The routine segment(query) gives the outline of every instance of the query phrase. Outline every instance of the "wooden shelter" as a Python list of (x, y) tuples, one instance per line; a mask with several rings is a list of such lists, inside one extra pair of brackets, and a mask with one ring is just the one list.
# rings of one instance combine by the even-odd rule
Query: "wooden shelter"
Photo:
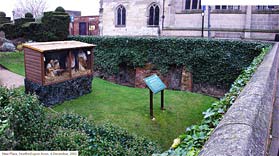
[(53, 42), (45, 42), (27, 43), (23, 45), (24, 49), (25, 75), (25, 88), (26, 92), (31, 93), (36, 93), (41, 101), (47, 106), (62, 102), (66, 100), (75, 98), (84, 94), (91, 92), (91, 85), (93, 77), (93, 72), (94, 56), (93, 49), (96, 45), (75, 41), (57, 41)]
[[(50, 84), (62, 82), (76, 77), (85, 75), (85, 74), (89, 75), (93, 75), (93, 49), (95, 45), (85, 43), (76, 41), (58, 41), (54, 42), (44, 42), (28, 43), (23, 45), (24, 49), (25, 70), (26, 78), (27, 79), (39, 84), (44, 85), (48, 85)], [(79, 58), (81, 52), (85, 59), (83, 61), (85, 70), (81, 71), (79, 65), (81, 66), (81, 61), (83, 60)], [(54, 64), (52, 63), (56, 63), (56, 68)], [(75, 70), (71, 70), (72, 67)]]

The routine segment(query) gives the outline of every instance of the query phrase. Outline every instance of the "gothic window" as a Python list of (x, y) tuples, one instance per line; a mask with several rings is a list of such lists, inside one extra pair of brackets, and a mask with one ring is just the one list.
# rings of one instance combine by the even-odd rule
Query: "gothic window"
[(219, 6), (221, 5), (217, 5), (216, 4), (215, 9), (220, 10), (240, 10), (240, 6), (227, 5), (223, 5)]
[(126, 24), (126, 10), (124, 6), (121, 5), (117, 7), (116, 12), (116, 26), (125, 26)]
[(185, 0), (185, 10), (194, 10), (201, 9), (201, 0)]
[(149, 14), (148, 25), (151, 26), (158, 26), (159, 24), (159, 18), (160, 10), (158, 5), (154, 3), (154, 4), (151, 5), (149, 9)]
[(275, 9), (275, 6), (256, 6), (256, 9), (259, 10), (271, 10)]

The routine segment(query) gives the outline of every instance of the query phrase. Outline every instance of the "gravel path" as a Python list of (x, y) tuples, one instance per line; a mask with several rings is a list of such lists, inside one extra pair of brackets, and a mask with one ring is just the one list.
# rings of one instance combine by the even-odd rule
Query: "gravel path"
[(21, 86), (24, 86), (24, 77), (20, 75), (16, 74), (5, 69), (0, 65), (0, 85), (3, 86), (4, 86), (10, 89), (13, 88), (17, 88)]

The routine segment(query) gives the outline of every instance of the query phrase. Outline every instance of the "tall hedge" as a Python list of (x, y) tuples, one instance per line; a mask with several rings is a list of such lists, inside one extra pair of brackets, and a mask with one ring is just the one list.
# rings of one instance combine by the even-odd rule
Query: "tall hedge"
[(0, 10), (0, 24), (11, 23), (11, 18), (10, 17), (6, 17), (6, 16), (5, 12), (1, 12)]
[(20, 26), (26, 23), (31, 22), (35, 22), (35, 19), (33, 18), (18, 18), (20, 19), (15, 19), (15, 25)]
[[(35, 20), (34, 18), (30, 18), (32, 14), (30, 16), (30, 12), (29, 14), (28, 17), (17, 19), (13, 20), (16, 22), (14, 23), (8, 23), (2, 24), (1, 28), (0, 26), (0, 31), (4, 31), (5, 33), (6, 38), (9, 39), (15, 39), (20, 37), (24, 37), (27, 33), (23, 27), (24, 24), (31, 22), (35, 22)], [(36, 32), (38, 30), (34, 29), (33, 28), (32, 32)]]
[(185, 38), (164, 38), (120, 37), (109, 37), (75, 36), (73, 37), (69, 37), (70, 40), (76, 40), (84, 42), (96, 44), (95, 53), (95, 70), (101, 70), (110, 74), (114, 74), (118, 72), (120, 64), (125, 64), (133, 68), (142, 67), (145, 63), (150, 62), (154, 64), (159, 69), (164, 73), (168, 70), (170, 66), (184, 66), (193, 73), (193, 79), (194, 83), (204, 83), (216, 86), (222, 88), (228, 88), (233, 81), (235, 80), (242, 70), (246, 68), (251, 62), (255, 56), (259, 55), (264, 44), (256, 42), (247, 42), (241, 41), (201, 39)]
[[(4, 31), (8, 39), (13, 39), (17, 38), (22, 37), (28, 40), (39, 41), (48, 41), (63, 40), (67, 39), (67, 38), (69, 34), (69, 26), (70, 18), (68, 14), (64, 12), (61, 12), (58, 8), (58, 11), (45, 12), (43, 17), (42, 18), (42, 22), (35, 22), (35, 18), (32, 18), (33, 15), (29, 13), (26, 14), (25, 18), (16, 19), (14, 24), (5, 24), (1, 26), (0, 26), (0, 30)], [(3, 17), (0, 17), (0, 23), (1, 25), (1, 18)]]
[(48, 35), (48, 41), (57, 40), (66, 40), (69, 34), (69, 29), (70, 17), (67, 13), (63, 12), (58, 12), (54, 11), (56, 12), (45, 12), (43, 17), (42, 18), (42, 22), (44, 29), (46, 35)]
[(0, 31), (4, 31), (5, 32), (5, 36), (7, 39), (11, 39), (16, 38), (19, 36), (22, 36), (22, 32), (17, 30), (17, 26), (12, 23), (4, 23), (6, 24), (2, 24), (0, 27)]
[(45, 33), (43, 26), (43, 24), (38, 22), (29, 22), (24, 24), (20, 27), (23, 29), (21, 29), (24, 33), (24, 38), (27, 39), (35, 41), (47, 41), (48, 39), (48, 35), (46, 34)]

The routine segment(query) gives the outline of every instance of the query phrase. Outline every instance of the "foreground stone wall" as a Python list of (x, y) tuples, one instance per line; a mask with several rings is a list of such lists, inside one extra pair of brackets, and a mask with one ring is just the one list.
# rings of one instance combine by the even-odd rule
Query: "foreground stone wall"
[(51, 106), (55, 104), (64, 102), (66, 100), (70, 100), (91, 92), (92, 88), (92, 84), (93, 76), (83, 76), (85, 77), (75, 78), (77, 79), (68, 80), (63, 82), (45, 86), (35, 83), (27, 79), (25, 79), (25, 89), (26, 93), (35, 93), (38, 97), (41, 102), (46, 106)]
[(267, 55), (262, 63), (249, 82), (240, 94), (238, 98), (225, 115), (223, 119), (214, 131), (202, 150), (199, 155), (204, 156), (229, 155), (234, 156), (263, 156), (267, 154), (269, 139), (272, 113), (277, 81), (279, 52), (278, 49), (278, 43), (276, 43), (271, 51)]

